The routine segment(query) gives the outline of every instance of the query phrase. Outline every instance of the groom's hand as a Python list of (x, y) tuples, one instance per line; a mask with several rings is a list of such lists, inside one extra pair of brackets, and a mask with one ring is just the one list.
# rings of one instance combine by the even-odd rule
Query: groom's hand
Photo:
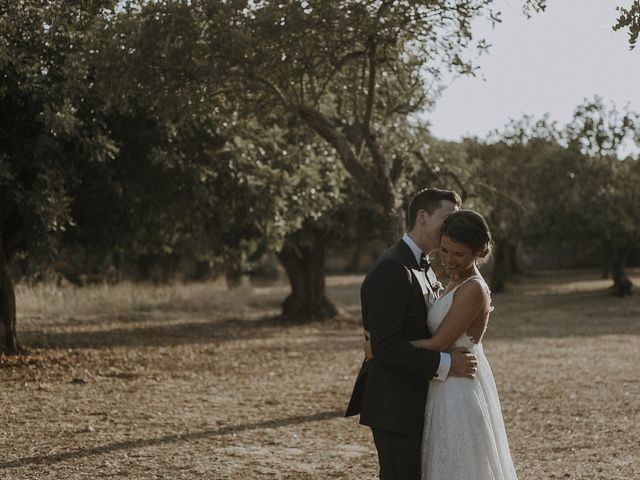
[(475, 355), (469, 353), (467, 349), (461, 348), (450, 350), (451, 360), (451, 365), (449, 375), (474, 379), (477, 371), (477, 361)]

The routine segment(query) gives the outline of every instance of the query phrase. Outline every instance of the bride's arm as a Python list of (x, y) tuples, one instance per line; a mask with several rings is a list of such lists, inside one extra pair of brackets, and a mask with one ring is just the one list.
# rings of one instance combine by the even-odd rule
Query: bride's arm
[(455, 292), (452, 306), (438, 329), (435, 333), (432, 338), (412, 341), (410, 343), (416, 347), (436, 351), (444, 351), (450, 348), (453, 344), (461, 335), (467, 331), (469, 327), (481, 312), (488, 310), (489, 303), (484, 291), (479, 283), (475, 281), (468, 281)]

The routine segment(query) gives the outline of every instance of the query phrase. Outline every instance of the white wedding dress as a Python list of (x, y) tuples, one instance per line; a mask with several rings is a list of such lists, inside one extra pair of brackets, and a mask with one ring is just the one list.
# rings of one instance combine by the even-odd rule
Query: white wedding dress
[[(516, 480), (517, 476), (512, 462), (495, 382), (481, 343), (475, 344), (469, 335), (464, 334), (455, 343), (454, 347), (466, 347), (476, 356), (478, 365), (477, 374), (475, 380), (449, 376), (445, 382), (431, 381), (427, 398), (421, 458), (423, 480)], [(474, 275), (435, 301), (428, 312), (428, 325), (431, 332), (435, 333), (452, 305), (456, 290), (467, 281), (478, 281), (489, 295), (488, 287), (480, 275)]]

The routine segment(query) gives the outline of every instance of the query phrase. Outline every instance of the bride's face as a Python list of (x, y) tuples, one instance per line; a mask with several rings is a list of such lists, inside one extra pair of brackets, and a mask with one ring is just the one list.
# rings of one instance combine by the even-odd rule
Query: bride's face
[(461, 243), (457, 242), (445, 235), (441, 236), (440, 250), (440, 254), (445, 267), (449, 275), (459, 274), (464, 272), (473, 266), (477, 258), (470, 247)]

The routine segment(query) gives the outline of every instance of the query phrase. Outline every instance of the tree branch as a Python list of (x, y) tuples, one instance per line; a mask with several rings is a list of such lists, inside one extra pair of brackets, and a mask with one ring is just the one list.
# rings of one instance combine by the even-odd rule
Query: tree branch
[(318, 98), (323, 95), (328, 87), (331, 83), (335, 76), (338, 72), (347, 62), (353, 58), (357, 58), (366, 54), (366, 50), (359, 51), (350, 52), (339, 59), (335, 62), (333, 70), (329, 74), (326, 79), (322, 84), (319, 90), (318, 94)]
[(457, 175), (453, 172), (449, 170), (436, 171), (430, 164), (419, 150), (415, 150), (413, 153), (419, 161), (427, 167), (432, 175), (436, 178), (448, 177), (451, 178), (456, 185), (459, 190), (459, 193), (463, 201), (469, 198), (468, 192), (463, 183)]
[(366, 185), (370, 183), (370, 174), (366, 168), (360, 163), (356, 157), (346, 136), (335, 127), (329, 119), (322, 113), (306, 105), (300, 105), (295, 108), (296, 113), (315, 131), (330, 144), (334, 147), (342, 160), (344, 166), (349, 173), (362, 184)]
[(288, 99), (284, 93), (273, 81), (268, 78), (262, 78), (252, 77), (256, 82), (265, 84), (279, 99), (286, 108), (291, 108), (291, 103)]
[(370, 127), (375, 98), (375, 88), (376, 82), (377, 64), (375, 56), (376, 54), (376, 44), (375, 39), (369, 37), (368, 44), (369, 53), (368, 57), (369, 63), (368, 86), (365, 115), (363, 121), (363, 125), (364, 135), (369, 136), (370, 134)]
[(366, 141), (367, 147), (373, 159), (375, 170), (375, 183), (378, 193), (375, 198), (379, 199), (387, 212), (392, 212), (396, 205), (394, 192), (392, 182), (390, 177), (390, 173), (386, 168), (386, 163), (384, 155), (374, 135), (367, 133), (364, 137)]

